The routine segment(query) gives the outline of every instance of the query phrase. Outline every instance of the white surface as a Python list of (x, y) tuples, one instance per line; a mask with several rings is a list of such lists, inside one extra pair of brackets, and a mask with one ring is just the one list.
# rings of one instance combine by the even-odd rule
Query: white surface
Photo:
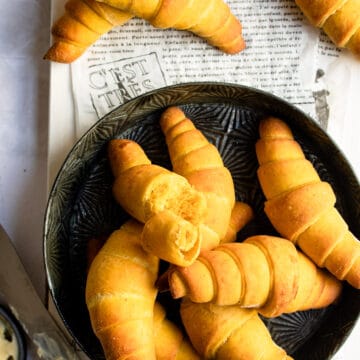
[(0, 107), (1, 111), (0, 130), (0, 221), (13, 241), (39, 293), (44, 297), (44, 276), (42, 254), (42, 230), (43, 218), (46, 200), (47, 172), (48, 106), (48, 92), (49, 64), (42, 59), (42, 55), (47, 49), (49, 38), (48, 31), (50, 20), (49, 15), (50, 5), (48, 0), (16, 0), (18, 1), (2, 2), (2, 15), (0, 19), (0, 80), (1, 86)]
[[(43, 262), (42, 241), (43, 218), (46, 204), (47, 174), (48, 107), (48, 92), (49, 64), (42, 59), (42, 54), (46, 51), (49, 40), (48, 30), (50, 22), (49, 14), (50, 4), (48, 0), (18, 0), (16, 1), (2, 2), (2, 14), (0, 18), (0, 82), (1, 86), (0, 107), (1, 112), (0, 131), (0, 221), (12, 240), (40, 296), (45, 298), (45, 278)], [(29, 346), (28, 353), (28, 358), (34, 358), (34, 350)]]
[[(65, 155), (72, 145), (75, 137), (71, 98), (68, 86), (70, 74), (67, 66), (56, 64), (51, 65), (51, 78), (53, 86), (50, 100), (48, 91), (49, 65), (41, 58), (48, 46), (50, 19), (50, 0), (18, 0), (2, 2), (2, 15), (0, 19), (0, 74), (1, 86), (0, 107), (1, 111), (0, 130), (0, 221), (12, 239), (36, 288), (41, 296), (45, 295), (42, 244), (42, 233), (43, 219), (46, 203), (48, 170), (51, 183)], [(360, 323), (358, 323), (348, 340), (333, 360), (360, 360), (360, 347), (357, 342), (360, 337)], [(352, 143), (343, 142), (339, 144), (359, 175), (358, 154), (352, 152)], [(337, 131), (360, 134), (359, 129), (350, 129), (342, 125), (339, 118), (339, 129), (330, 129), (335, 142)], [(354, 102), (354, 117), (360, 117), (359, 102)], [(48, 150), (50, 162), (47, 167), (47, 158)], [(47, 142), (49, 135), (51, 140), (48, 149)], [(49, 113), (52, 120), (48, 126)]]

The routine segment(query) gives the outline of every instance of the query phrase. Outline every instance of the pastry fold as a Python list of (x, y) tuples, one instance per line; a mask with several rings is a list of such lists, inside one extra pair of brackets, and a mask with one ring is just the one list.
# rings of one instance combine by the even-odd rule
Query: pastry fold
[(335, 206), (336, 202), (336, 196), (330, 184), (321, 180), (316, 170), (310, 161), (306, 159), (301, 147), (294, 138), (288, 125), (279, 118), (270, 117), (261, 121), (259, 128), (260, 138), (256, 144), (256, 151), (259, 164), (258, 173), (258, 178), (266, 199), (264, 210), (273, 225), (280, 234), (294, 243), (320, 267), (325, 267), (340, 280), (347, 280), (354, 288), (360, 288), (360, 243), (349, 230), (347, 224)]

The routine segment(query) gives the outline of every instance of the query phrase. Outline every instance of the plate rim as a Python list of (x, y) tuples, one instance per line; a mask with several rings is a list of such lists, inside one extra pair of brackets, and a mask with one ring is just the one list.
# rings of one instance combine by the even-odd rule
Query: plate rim
[[(49, 267), (49, 261), (47, 252), (48, 226), (49, 216), (55, 192), (65, 168), (68, 162), (83, 142), (97, 130), (117, 113), (137, 102), (148, 101), (153, 97), (163, 93), (180, 91), (187, 88), (206, 89), (210, 88), (215, 89), (226, 89), (233, 92), (242, 91), (253, 93), (270, 99), (284, 106), (292, 112), (301, 116), (307, 123), (306, 125), (317, 129), (333, 148), (337, 151), (346, 170), (346, 173), (352, 177), (352, 181), (359, 187), (359, 181), (351, 165), (345, 155), (332, 138), (313, 118), (302, 109), (286, 100), (272, 93), (246, 85), (224, 82), (189, 82), (171, 85), (152, 90), (131, 99), (118, 106), (98, 120), (75, 142), (65, 157), (51, 185), (46, 205), (43, 226), (43, 259), (45, 268), (46, 280), (50, 294), (55, 305), (56, 310), (65, 326), (80, 347), (86, 352), (77, 337), (69, 327), (66, 320), (63, 315), (55, 295), (53, 280)], [(332, 355), (339, 349), (351, 332), (352, 329), (355, 325), (356, 320), (340, 343), (339, 341), (333, 350)], [(184, 105), (190, 102), (177, 101), (162, 105), (168, 106), (173, 105)], [(232, 98), (226, 98), (230, 102)], [(226, 99), (221, 96), (219, 98)]]

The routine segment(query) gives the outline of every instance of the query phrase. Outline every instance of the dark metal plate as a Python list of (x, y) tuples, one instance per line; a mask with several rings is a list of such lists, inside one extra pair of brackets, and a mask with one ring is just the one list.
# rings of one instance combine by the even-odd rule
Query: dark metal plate
[[(64, 322), (78, 343), (91, 359), (104, 359), (99, 343), (92, 332), (86, 307), (84, 292), (86, 277), (86, 247), (90, 238), (108, 235), (128, 217), (111, 196), (112, 177), (105, 151), (109, 139), (116, 137), (133, 139), (139, 143), (153, 162), (170, 168), (165, 142), (158, 123), (161, 112), (167, 107), (173, 105), (181, 106), (187, 115), (219, 150), (234, 179), (237, 199), (247, 202), (254, 208), (257, 217), (238, 235), (238, 242), (253, 234), (276, 234), (263, 212), (264, 199), (256, 177), (257, 163), (254, 146), (258, 136), (258, 121), (266, 115), (278, 116), (289, 124), (308, 157), (318, 171), (322, 179), (331, 183), (337, 196), (337, 206), (354, 234), (360, 237), (360, 197), (359, 184), (344, 156), (317, 124), (299, 109), (272, 95), (252, 88), (229, 84), (213, 83), (198, 83), (173, 86), (154, 91), (132, 100), (105, 116), (80, 139), (66, 159), (55, 181), (49, 199), (45, 222), (44, 235), (45, 260), (48, 283), (57, 308)], [(337, 304), (321, 310), (300, 312), (265, 321), (275, 341), (297, 360), (321, 360), (330, 359), (347, 337), (355, 323), (360, 311), (360, 292), (346, 285), (342, 297)], [(177, 303), (170, 300), (168, 295), (164, 294), (158, 298), (168, 308), (168, 317), (178, 322)]]

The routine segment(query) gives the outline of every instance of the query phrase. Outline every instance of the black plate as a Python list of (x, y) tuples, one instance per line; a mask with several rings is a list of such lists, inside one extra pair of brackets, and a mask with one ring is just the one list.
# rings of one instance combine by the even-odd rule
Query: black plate
[[(164, 139), (159, 127), (158, 120), (161, 113), (167, 106), (179, 105), (200, 130), (217, 146), (234, 178), (237, 199), (247, 202), (255, 209), (256, 217), (238, 236), (239, 242), (251, 234), (276, 234), (263, 212), (264, 199), (256, 177), (257, 163), (254, 146), (258, 136), (258, 121), (269, 114), (282, 118), (290, 125), (297, 139), (323, 179), (332, 185), (337, 196), (337, 207), (349, 225), (351, 231), (359, 238), (360, 234), (360, 197), (359, 184), (348, 163), (340, 151), (315, 122), (297, 108), (270, 94), (244, 86), (215, 83), (198, 83), (172, 86), (151, 92), (128, 102), (104, 117), (79, 140), (66, 159), (57, 177), (50, 194), (46, 215), (44, 231), (44, 246), (46, 270), (49, 287), (57, 308), (65, 324), (80, 346), (91, 359), (104, 359), (103, 353), (100, 345), (92, 332), (84, 299), (84, 290), (86, 278), (86, 247), (90, 238), (106, 236), (120, 225), (128, 216), (114, 201), (111, 194), (112, 175), (110, 171), (105, 149), (109, 139), (116, 137), (133, 139), (139, 143), (153, 162), (166, 167), (170, 166)], [(321, 310), (293, 313), (265, 322), (275, 341), (297, 360), (319, 360), (330, 359), (348, 336), (355, 323), (360, 311), (360, 292), (345, 284), (342, 297), (337, 304)], [(168, 317), (178, 322), (177, 302), (169, 302), (169, 296), (165, 294), (158, 298), (168, 308)]]

